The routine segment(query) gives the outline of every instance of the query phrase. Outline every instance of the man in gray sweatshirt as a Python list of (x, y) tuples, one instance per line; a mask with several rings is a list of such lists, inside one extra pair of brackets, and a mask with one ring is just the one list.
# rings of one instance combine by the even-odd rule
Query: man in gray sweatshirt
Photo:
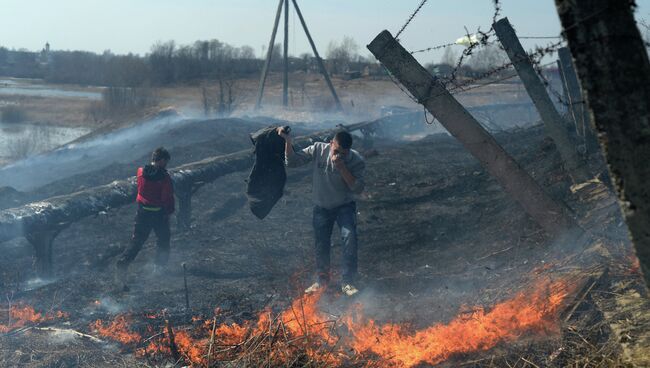
[(286, 166), (295, 167), (311, 164), (313, 171), (313, 223), (315, 242), (315, 251), (318, 280), (304, 292), (309, 293), (317, 291), (329, 283), (331, 238), (334, 222), (339, 226), (343, 245), (342, 274), (342, 292), (350, 297), (359, 291), (354, 285), (357, 269), (357, 242), (356, 205), (354, 197), (362, 192), (364, 188), (364, 176), (365, 163), (363, 157), (356, 151), (351, 149), (353, 139), (349, 133), (344, 131), (338, 132), (329, 143), (316, 143), (297, 152), (293, 149), (291, 136), (278, 127), (278, 132), (285, 140), (285, 148)]

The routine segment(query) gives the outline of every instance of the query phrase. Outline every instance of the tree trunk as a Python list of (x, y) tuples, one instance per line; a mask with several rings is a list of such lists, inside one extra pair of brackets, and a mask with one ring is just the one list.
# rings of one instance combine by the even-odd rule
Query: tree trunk
[(645, 276), (646, 284), (650, 284), (650, 166), (648, 162), (650, 156), (650, 66), (646, 49), (634, 19), (631, 1), (613, 0), (556, 0), (557, 9), (582, 87), (597, 131), (631, 236)]

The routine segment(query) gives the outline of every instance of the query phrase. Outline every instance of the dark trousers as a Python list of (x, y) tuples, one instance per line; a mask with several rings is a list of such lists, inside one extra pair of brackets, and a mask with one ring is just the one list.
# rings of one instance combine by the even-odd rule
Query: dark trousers
[(317, 270), (319, 282), (324, 283), (329, 282), (330, 268), (330, 257), (331, 239), (334, 223), (338, 225), (341, 233), (343, 249), (342, 268), (342, 279), (343, 283), (352, 283), (356, 277), (357, 271), (357, 238), (356, 215), (356, 205), (353, 201), (349, 203), (329, 210), (315, 205), (313, 213), (313, 222), (315, 241), (315, 249)]
[(131, 241), (127, 248), (118, 259), (117, 264), (118, 268), (127, 268), (130, 263), (134, 260), (149, 236), (152, 229), (155, 233), (157, 238), (157, 249), (155, 261), (157, 265), (165, 265), (169, 257), (171, 231), (170, 230), (169, 218), (164, 209), (157, 211), (148, 211), (139, 206), (136, 215), (134, 229)]

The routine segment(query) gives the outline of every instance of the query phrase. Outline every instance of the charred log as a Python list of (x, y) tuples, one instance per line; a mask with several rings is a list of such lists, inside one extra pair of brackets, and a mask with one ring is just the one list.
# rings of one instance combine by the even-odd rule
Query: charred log
[[(125, 180), (117, 181), (107, 185), (88, 189), (68, 195), (59, 196), (28, 204), (21, 207), (0, 211), (0, 242), (23, 236), (35, 246), (38, 269), (44, 275), (50, 274), (52, 270), (51, 256), (53, 239), (63, 230), (62, 224), (69, 224), (110, 209), (133, 203), (137, 193), (136, 178), (132, 177)], [(180, 166), (170, 171), (179, 199), (179, 224), (185, 228), (189, 227), (191, 216), (191, 195), (201, 186), (225, 175), (250, 168), (255, 160), (250, 149), (226, 155), (213, 157)], [(298, 148), (306, 146), (317, 140), (323, 140), (342, 129), (350, 131), (358, 130), (382, 121), (380, 120), (358, 123), (297, 138), (295, 142)]]

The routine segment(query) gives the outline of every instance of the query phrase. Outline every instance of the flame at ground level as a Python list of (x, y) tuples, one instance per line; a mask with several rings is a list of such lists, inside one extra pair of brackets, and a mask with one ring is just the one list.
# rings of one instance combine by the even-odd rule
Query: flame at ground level
[(67, 314), (59, 311), (45, 314), (39, 313), (31, 306), (26, 305), (24, 306), (12, 306), (6, 311), (8, 312), (6, 318), (7, 324), (0, 323), (0, 333), (7, 333), (23, 327), (57, 319), (66, 318)]
[[(499, 342), (515, 340), (525, 333), (548, 334), (558, 332), (559, 328), (556, 318), (565, 297), (571, 292), (563, 282), (546, 282), (538, 284), (531, 292), (517, 294), (514, 298), (495, 305), (489, 312), (477, 307), (469, 316), (459, 316), (447, 324), (438, 324), (422, 330), (411, 332), (403, 325), (391, 324), (379, 326), (373, 321), (363, 321), (363, 317), (346, 317), (346, 323), (353, 337), (350, 341), (351, 348), (360, 353), (372, 352), (385, 361), (387, 366), (410, 367), (423, 363), (436, 364), (445, 360), (454, 354), (491, 349)], [(362, 322), (354, 322), (359, 318)]]
[(100, 320), (95, 321), (91, 326), (91, 330), (95, 330), (98, 334), (102, 336), (123, 344), (128, 345), (141, 342), (142, 338), (140, 334), (132, 331), (130, 331), (130, 317), (123, 315), (118, 315), (112, 322), (105, 324)]
[[(315, 362), (329, 366), (337, 366), (347, 361), (363, 359), (379, 360), (373, 366), (396, 367), (412, 367), (422, 363), (437, 364), (456, 354), (490, 349), (500, 342), (515, 340), (523, 335), (532, 333), (546, 335), (558, 332), (557, 316), (567, 295), (573, 291), (565, 282), (539, 282), (528, 291), (519, 293), (512, 298), (497, 304), (489, 310), (477, 308), (469, 315), (464, 314), (445, 324), (438, 324), (417, 331), (404, 324), (390, 324), (381, 325), (364, 317), (360, 306), (356, 306), (336, 321), (318, 309), (321, 294), (303, 296), (293, 301), (290, 307), (277, 315), (268, 309), (260, 313), (256, 322), (252, 322), (213, 325), (213, 320), (207, 320), (189, 330), (179, 330), (174, 333), (174, 345), (187, 362), (195, 366), (206, 366), (208, 360), (212, 362), (245, 360), (265, 365), (280, 366), (298, 361)], [(126, 344), (143, 343), (142, 336), (129, 330), (127, 318), (118, 316), (116, 320), (106, 325), (98, 320), (92, 327), (103, 335)], [(169, 337), (164, 328), (157, 338), (144, 341), (147, 345), (136, 350), (139, 356), (167, 356), (171, 353)]]

